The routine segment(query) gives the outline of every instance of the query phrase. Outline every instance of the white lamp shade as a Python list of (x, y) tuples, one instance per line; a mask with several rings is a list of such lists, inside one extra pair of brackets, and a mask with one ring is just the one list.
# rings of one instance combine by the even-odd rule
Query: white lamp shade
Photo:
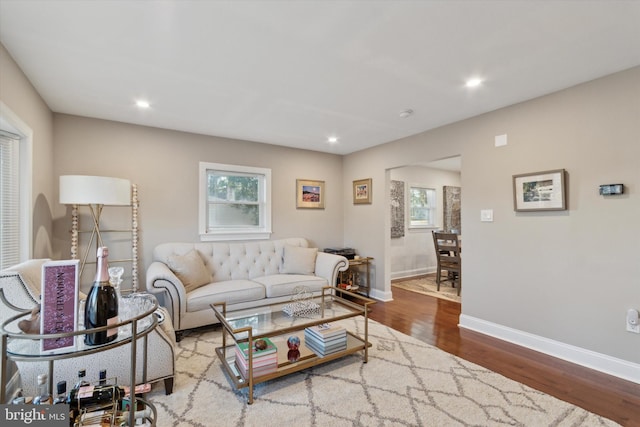
[(125, 179), (109, 177), (77, 175), (67, 175), (65, 176), (60, 176), (60, 204), (67, 204), (88, 205), (92, 204), (111, 205), (131, 205), (131, 184), (129, 180)]

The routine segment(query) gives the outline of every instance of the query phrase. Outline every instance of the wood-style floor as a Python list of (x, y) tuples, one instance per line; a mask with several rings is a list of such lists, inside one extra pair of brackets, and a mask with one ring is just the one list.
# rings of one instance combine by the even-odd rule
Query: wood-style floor
[(458, 328), (461, 304), (393, 287), (393, 301), (374, 303), (370, 318), (462, 358), (541, 391), (610, 419), (624, 426), (640, 427), (640, 385), (611, 376), (481, 334)]

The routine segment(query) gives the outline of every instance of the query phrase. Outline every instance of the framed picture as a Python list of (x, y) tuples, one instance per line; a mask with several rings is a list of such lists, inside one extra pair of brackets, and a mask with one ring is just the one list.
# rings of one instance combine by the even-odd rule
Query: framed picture
[(296, 182), (296, 207), (299, 208), (320, 209), (324, 209), (325, 198), (324, 191), (324, 181), (307, 180), (297, 179)]
[(566, 210), (565, 179), (565, 169), (554, 170), (516, 175), (513, 175), (514, 210), (518, 212), (562, 210)]
[[(79, 260), (66, 260), (64, 261), (50, 261), (42, 264), (41, 301), (41, 311), (40, 315), (41, 327), (41, 334), (58, 334), (76, 331), (78, 318), (78, 274)], [(41, 339), (41, 351), (48, 354), (52, 354), (75, 346), (77, 336), (68, 336), (70, 337)]]
[(353, 181), (353, 204), (372, 204), (372, 180), (370, 177), (369, 179), (365, 179)]

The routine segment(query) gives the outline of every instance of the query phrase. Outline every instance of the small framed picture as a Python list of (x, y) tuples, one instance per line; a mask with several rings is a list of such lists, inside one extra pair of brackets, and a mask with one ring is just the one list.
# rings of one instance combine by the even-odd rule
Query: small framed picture
[(514, 210), (518, 212), (563, 210), (566, 210), (565, 177), (565, 169), (547, 171), (513, 175)]
[(372, 204), (372, 178), (357, 180), (353, 181), (353, 204)]
[[(42, 269), (41, 298), (41, 311), (40, 315), (41, 327), (41, 334), (59, 334), (76, 331), (77, 327), (78, 315), (78, 274), (79, 260), (65, 260), (63, 261), (50, 261), (43, 264)], [(68, 336), (70, 337), (41, 339), (41, 353), (52, 354), (76, 346), (76, 336)]]
[(296, 208), (317, 209), (324, 209), (325, 191), (325, 185), (324, 181), (296, 179)]

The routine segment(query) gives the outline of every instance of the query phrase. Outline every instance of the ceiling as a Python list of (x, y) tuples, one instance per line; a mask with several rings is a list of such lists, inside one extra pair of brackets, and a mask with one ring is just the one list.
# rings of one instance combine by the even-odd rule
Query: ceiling
[[(235, 138), (339, 154), (354, 152), (569, 87), (607, 74), (640, 65), (640, 1), (250, 1), (122, 1), (0, 0), (0, 39), (52, 111), (222, 137)], [(472, 77), (485, 79), (475, 90), (464, 87), (465, 80)], [(147, 99), (151, 107), (142, 111), (134, 105), (137, 99)], [(408, 108), (415, 112), (405, 119), (398, 114)], [(339, 139), (334, 144), (326, 142), (331, 135)]]

